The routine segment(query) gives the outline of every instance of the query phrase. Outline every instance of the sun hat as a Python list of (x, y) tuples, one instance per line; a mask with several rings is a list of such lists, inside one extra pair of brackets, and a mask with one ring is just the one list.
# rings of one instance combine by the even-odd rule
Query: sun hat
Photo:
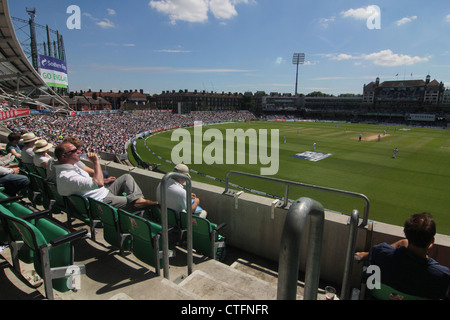
[(177, 173), (183, 174), (189, 177), (190, 178), (189, 172), (189, 168), (186, 165), (182, 164), (177, 164), (174, 168), (174, 172), (179, 172)]
[(35, 134), (31, 132), (30, 133), (26, 133), (22, 135), (21, 141), (24, 143), (27, 143), (38, 140), (39, 138), (35, 136)]
[(36, 142), (34, 148), (33, 147), (33, 152), (37, 153), (44, 152), (48, 150), (54, 146), (52, 144), (47, 142), (45, 139), (41, 139)]

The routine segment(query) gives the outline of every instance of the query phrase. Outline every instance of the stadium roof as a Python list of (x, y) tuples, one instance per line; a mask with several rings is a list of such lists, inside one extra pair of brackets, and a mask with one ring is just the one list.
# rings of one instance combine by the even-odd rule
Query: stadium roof
[(8, 0), (0, 0), (0, 98), (10, 100), (14, 100), (21, 104), (25, 102), (38, 105), (45, 108), (54, 108), (43, 104), (29, 97), (30, 93), (35, 90), (39, 90), (46, 94), (41, 88), (47, 88), (56, 99), (62, 104), (64, 109), (68, 104), (49, 88), (28, 60), (25, 55), (16, 36), (9, 12)]

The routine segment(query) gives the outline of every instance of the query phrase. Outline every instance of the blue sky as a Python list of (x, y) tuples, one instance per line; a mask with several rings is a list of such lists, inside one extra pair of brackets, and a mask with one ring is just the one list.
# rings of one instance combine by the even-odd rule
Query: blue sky
[[(147, 93), (157, 94), (164, 90), (197, 90), (234, 92), (257, 91), (295, 93), (296, 66), (291, 63), (294, 52), (306, 53), (305, 63), (299, 66), (298, 92), (306, 94), (313, 91), (320, 91), (331, 94), (350, 93), (362, 93), (363, 86), (379, 76), (381, 80), (424, 79), (427, 74), (450, 87), (450, 2), (446, 0), (421, 1), (415, 0), (336, 0), (332, 1), (312, 0), (104, 0), (92, 1), (78, 0), (9, 0), (10, 14), (14, 17), (29, 19), (24, 8), (37, 8), (36, 23), (58, 30), (64, 38), (69, 74), (70, 90), (112, 91), (142, 89)], [(66, 10), (72, 4), (81, 9), (80, 29), (68, 29), (67, 20), (72, 16)], [(17, 36), (22, 39), (25, 32), (17, 30)], [(39, 29), (38, 36), (43, 41), (44, 33)]]

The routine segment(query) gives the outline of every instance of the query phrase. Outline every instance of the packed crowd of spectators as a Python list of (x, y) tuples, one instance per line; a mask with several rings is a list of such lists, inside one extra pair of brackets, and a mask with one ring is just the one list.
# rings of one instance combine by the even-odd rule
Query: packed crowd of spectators
[(0, 111), (7, 111), (16, 109), (21, 108), (23, 107), (19, 106), (18, 106), (14, 104), (13, 105), (9, 105), (7, 102), (3, 101), (0, 105)]
[(126, 152), (125, 147), (126, 142), (140, 133), (155, 129), (166, 128), (176, 126), (187, 126), (192, 124), (196, 121), (202, 121), (205, 123), (219, 123), (225, 121), (248, 121), (257, 119), (252, 113), (245, 111), (239, 112), (193, 112), (189, 114), (173, 114), (169, 112), (131, 113), (124, 113), (102, 114), (69, 116), (56, 114), (48, 115), (39, 115), (20, 118), (11, 120), (6, 123), (7, 128), (13, 132), (25, 133), (26, 132), (32, 132), (39, 136), (44, 137), (49, 142), (55, 145), (62, 141), (63, 138), (69, 136), (75, 137), (84, 142), (84, 151), (106, 152), (117, 154), (123, 154)]

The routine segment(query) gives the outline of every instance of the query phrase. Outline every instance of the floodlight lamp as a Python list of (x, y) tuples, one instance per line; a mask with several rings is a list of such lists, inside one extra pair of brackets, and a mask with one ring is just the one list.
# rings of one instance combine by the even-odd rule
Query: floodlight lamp
[(303, 53), (294, 53), (293, 58), (293, 64), (297, 65), (299, 64), (303, 64), (305, 59), (305, 54)]

